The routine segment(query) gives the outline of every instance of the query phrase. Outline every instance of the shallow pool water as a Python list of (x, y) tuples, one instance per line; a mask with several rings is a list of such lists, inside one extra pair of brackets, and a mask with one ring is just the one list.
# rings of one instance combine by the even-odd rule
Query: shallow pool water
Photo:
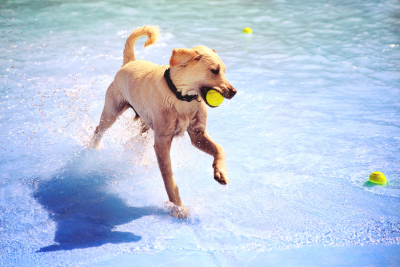
[[(127, 266), (132, 264), (161, 266), (255, 266), (267, 263), (271, 266), (352, 265), (398, 266), (400, 262), (400, 83), (400, 2), (393, 0), (372, 1), (203, 1), (84, 1), (80, 2), (48, 1), (1, 1), (0, 92), (0, 262), (5, 266)], [(152, 134), (141, 138), (128, 110), (105, 135), (102, 149), (94, 151), (85, 148), (99, 120), (107, 87), (122, 64), (122, 52), (126, 38), (132, 30), (146, 24), (159, 25), (163, 34), (156, 45), (144, 48), (144, 36), (136, 44), (136, 57), (160, 64), (168, 64), (172, 49), (202, 45), (215, 49), (227, 67), (226, 76), (239, 93), (216, 109), (209, 109), (208, 132), (225, 149), (230, 185), (222, 186), (214, 181), (210, 157), (192, 147), (187, 135), (174, 141), (172, 152), (174, 174), (184, 202), (191, 210), (190, 220), (179, 220), (170, 216), (164, 202), (168, 200), (154, 156)], [(386, 186), (369, 186), (366, 182), (373, 171), (382, 171), (389, 181)], [(243, 27), (252, 27), (253, 35), (241, 34)]]

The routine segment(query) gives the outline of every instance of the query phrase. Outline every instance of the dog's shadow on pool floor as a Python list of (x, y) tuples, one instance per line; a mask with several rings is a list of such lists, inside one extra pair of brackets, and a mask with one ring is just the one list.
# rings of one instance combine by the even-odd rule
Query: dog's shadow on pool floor
[(66, 168), (50, 179), (42, 180), (39, 181), (35, 190), (33, 196), (49, 213), (50, 218), (56, 223), (56, 228), (54, 240), (57, 244), (55, 244), (40, 248), (37, 252), (48, 252), (53, 251), (79, 249), (93, 247), (97, 247), (109, 243), (115, 244), (140, 241), (141, 237), (129, 232), (123, 232), (113, 231), (115, 226), (125, 224), (144, 216), (155, 215), (168, 216), (166, 212), (159, 208), (155, 207), (133, 207), (129, 206), (117, 195), (107, 192), (107, 180), (110, 179), (106, 174), (99, 171), (95, 171), (90, 173), (84, 172), (80, 173), (72, 166)]

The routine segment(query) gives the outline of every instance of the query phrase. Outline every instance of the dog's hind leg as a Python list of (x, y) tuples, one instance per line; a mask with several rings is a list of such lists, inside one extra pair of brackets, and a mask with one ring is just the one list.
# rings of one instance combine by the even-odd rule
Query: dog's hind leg
[(100, 120), (100, 122), (95, 131), (90, 145), (91, 148), (98, 148), (100, 145), (100, 141), (106, 130), (112, 126), (120, 115), (127, 110), (129, 106), (127, 102), (119, 99), (120, 97), (117, 96), (113, 87), (113, 82), (109, 87), (106, 94), (105, 103)]

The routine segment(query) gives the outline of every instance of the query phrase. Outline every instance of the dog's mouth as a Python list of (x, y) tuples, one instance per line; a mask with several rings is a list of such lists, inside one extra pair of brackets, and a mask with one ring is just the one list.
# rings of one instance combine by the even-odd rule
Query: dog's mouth
[[(209, 106), (213, 108), (217, 107), (218, 106), (222, 103), (224, 98), (229, 99), (230, 99), (236, 94), (236, 90), (234, 88), (232, 92), (231, 92), (227, 90), (222, 90), (221, 92), (221, 89), (217, 87), (202, 87), (200, 91), (201, 91), (201, 96), (205, 103)], [(211, 93), (211, 96), (207, 96), (207, 95)]]
[(219, 105), (211, 105), (207, 100), (207, 92), (208, 94), (210, 90), (212, 90), (216, 91), (223, 96), (223, 95), (220, 91), (215, 89), (211, 87), (203, 87), (201, 90), (201, 96), (204, 101), (209, 107), (214, 108), (218, 106)]

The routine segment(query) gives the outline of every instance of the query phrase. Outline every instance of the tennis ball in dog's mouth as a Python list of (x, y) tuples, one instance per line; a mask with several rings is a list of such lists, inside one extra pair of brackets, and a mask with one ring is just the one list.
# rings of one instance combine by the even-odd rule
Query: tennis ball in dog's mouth
[(376, 172), (371, 173), (371, 174), (368, 181), (375, 184), (380, 185), (385, 185), (387, 182), (385, 175), (381, 172), (376, 171)]
[(217, 91), (213, 89), (212, 89), (208, 91), (206, 95), (206, 100), (209, 105), (215, 107), (219, 106), (223, 101), (224, 99), (222, 95)]
[(243, 29), (242, 33), (248, 34), (252, 34), (252, 29), (249, 27), (247, 27)]

